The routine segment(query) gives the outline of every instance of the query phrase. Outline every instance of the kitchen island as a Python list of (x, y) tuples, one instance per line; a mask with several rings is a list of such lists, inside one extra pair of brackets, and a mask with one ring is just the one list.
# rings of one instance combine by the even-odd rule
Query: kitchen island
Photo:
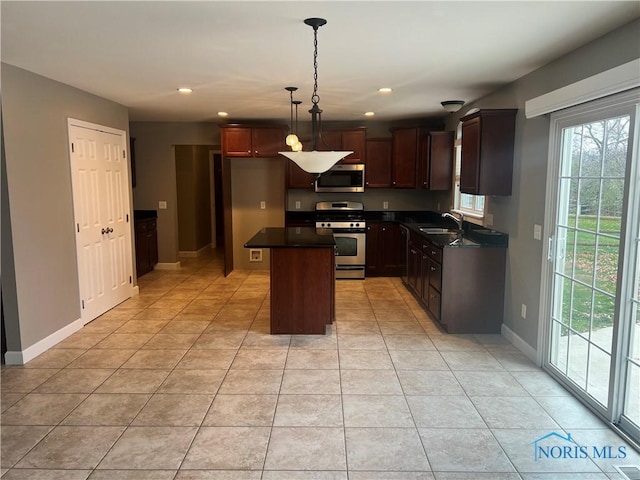
[(245, 248), (270, 248), (270, 334), (326, 334), (326, 325), (332, 324), (335, 318), (335, 241), (331, 230), (317, 229), (310, 227), (268, 227), (262, 229), (244, 244)]

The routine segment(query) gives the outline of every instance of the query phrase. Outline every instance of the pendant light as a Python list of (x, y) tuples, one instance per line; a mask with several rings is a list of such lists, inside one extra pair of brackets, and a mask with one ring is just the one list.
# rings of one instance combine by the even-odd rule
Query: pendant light
[(327, 21), (321, 18), (306, 18), (303, 23), (312, 27), (314, 32), (314, 57), (313, 61), (314, 69), (314, 84), (313, 93), (311, 99), (313, 105), (309, 112), (311, 115), (313, 147), (313, 151), (302, 151), (280, 152), (279, 153), (294, 161), (300, 168), (309, 173), (322, 173), (328, 170), (338, 161), (353, 152), (351, 151), (317, 151), (318, 141), (321, 136), (321, 115), (322, 111), (318, 105), (320, 99), (317, 93), (318, 85), (318, 72), (317, 56), (318, 52), (317, 43), (317, 34), (319, 27), (325, 25)]
[(290, 133), (286, 136), (285, 142), (287, 146), (291, 147), (300, 142), (296, 134), (296, 130), (294, 130), (293, 119), (293, 107), (294, 103), (293, 98), (293, 92), (297, 91), (298, 87), (285, 87), (285, 90), (289, 91), (290, 95)]
[[(293, 103), (291, 104), (295, 105), (295, 132), (298, 132), (298, 107), (302, 102), (298, 100), (295, 100), (291, 102)], [(292, 145), (291, 146), (292, 151), (297, 152), (301, 151), (303, 147), (302, 143), (301, 143), (298, 138), (297, 142)]]

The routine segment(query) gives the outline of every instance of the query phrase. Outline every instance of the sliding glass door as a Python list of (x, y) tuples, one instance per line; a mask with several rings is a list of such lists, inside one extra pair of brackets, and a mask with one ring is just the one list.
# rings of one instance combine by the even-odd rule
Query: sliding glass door
[(566, 110), (552, 116), (551, 146), (553, 167), (549, 172), (554, 183), (553, 223), (549, 251), (549, 310), (548, 340), (545, 366), (581, 398), (610, 422), (623, 424), (632, 435), (637, 435), (639, 425), (640, 373), (638, 328), (638, 263), (640, 203), (638, 197), (637, 135), (638, 95), (636, 91)]

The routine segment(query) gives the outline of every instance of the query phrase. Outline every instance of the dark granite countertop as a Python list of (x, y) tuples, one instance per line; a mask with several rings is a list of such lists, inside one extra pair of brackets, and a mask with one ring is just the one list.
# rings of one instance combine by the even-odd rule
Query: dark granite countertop
[(157, 211), (155, 210), (134, 210), (133, 214), (134, 218), (134, 222), (136, 220), (144, 220), (152, 218), (157, 218)]
[[(482, 248), (489, 247), (508, 248), (508, 235), (500, 232), (475, 225), (468, 222), (464, 222), (462, 232), (453, 231), (449, 233), (426, 233), (420, 229), (442, 228), (442, 224), (428, 223), (420, 223), (400, 222), (412, 231), (427, 239), (435, 245), (444, 248), (464, 248), (469, 247)], [(448, 224), (445, 228), (449, 228)]]
[(250, 240), (245, 243), (244, 248), (335, 248), (335, 241), (331, 230), (327, 229), (317, 229), (313, 227), (266, 227), (257, 232)]
[[(495, 247), (508, 248), (508, 235), (504, 233), (493, 230), (464, 221), (462, 234), (455, 233), (441, 234), (429, 234), (422, 232), (419, 228), (448, 228), (455, 229), (453, 222), (442, 218), (440, 213), (429, 211), (365, 211), (363, 213), (366, 222), (396, 222), (404, 225), (426, 238), (436, 245), (442, 247)], [(287, 211), (285, 215), (286, 221), (302, 224), (308, 223), (310, 228), (315, 225), (316, 217), (316, 211)]]

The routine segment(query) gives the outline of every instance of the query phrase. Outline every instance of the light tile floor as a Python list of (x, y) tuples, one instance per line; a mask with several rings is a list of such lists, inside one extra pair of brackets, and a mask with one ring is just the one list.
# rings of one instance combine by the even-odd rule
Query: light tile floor
[(140, 295), (121, 304), (23, 367), (2, 368), (2, 479), (135, 479), (381, 480), (452, 480), (457, 479), (516, 480), (601, 480), (618, 478), (613, 465), (640, 463), (637, 453), (628, 447), (626, 460), (579, 459), (534, 461), (532, 441), (550, 432), (569, 433), (584, 445), (624, 445), (623, 441), (556, 383), (499, 335), (447, 335), (440, 332), (396, 277), (337, 282), (337, 320), (326, 336), (269, 336), (269, 273), (236, 271), (224, 279), (220, 256), (212, 255), (184, 261), (180, 271), (155, 271), (139, 279)]

